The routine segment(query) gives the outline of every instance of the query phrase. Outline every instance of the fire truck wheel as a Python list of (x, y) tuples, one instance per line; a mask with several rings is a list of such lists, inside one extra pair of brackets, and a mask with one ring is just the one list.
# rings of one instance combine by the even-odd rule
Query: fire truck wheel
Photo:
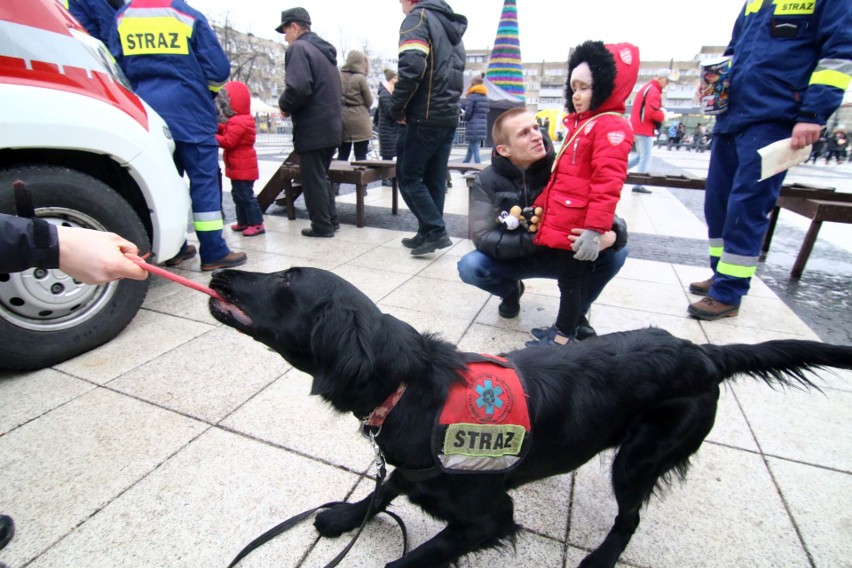
[[(97, 286), (84, 284), (69, 277), (59, 270), (34, 268), (18, 273), (0, 273), (0, 368), (27, 370), (48, 367), (84, 353), (111, 340), (127, 326), (139, 310), (147, 292), (149, 281), (123, 280)], [(150, 250), (149, 237), (135, 210), (113, 189), (89, 175), (64, 167), (49, 165), (35, 165), (0, 170), (0, 213), (16, 214), (12, 185), (15, 180), (22, 180), (30, 190), (36, 215), (54, 224), (114, 232), (135, 243), (142, 252)]]

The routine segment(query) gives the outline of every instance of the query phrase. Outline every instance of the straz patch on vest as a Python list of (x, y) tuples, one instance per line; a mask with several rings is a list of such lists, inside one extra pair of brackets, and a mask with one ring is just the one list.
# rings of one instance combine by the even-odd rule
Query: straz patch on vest
[(437, 465), (446, 473), (460, 473), (507, 472), (517, 466), (531, 447), (531, 427), (522, 379), (509, 362), (504, 359), (485, 355), (467, 354), (468, 367), (462, 381), (451, 386), (443, 408), (436, 421), (432, 439), (433, 452)]

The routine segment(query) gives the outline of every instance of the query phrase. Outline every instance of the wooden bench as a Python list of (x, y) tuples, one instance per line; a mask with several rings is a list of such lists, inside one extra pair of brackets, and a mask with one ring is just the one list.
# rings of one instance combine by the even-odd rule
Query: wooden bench
[[(811, 219), (811, 223), (791, 271), (791, 278), (800, 278), (810, 255), (823, 222), (852, 223), (852, 193), (837, 192), (834, 188), (820, 187), (797, 183), (783, 184), (775, 207), (770, 216), (770, 223), (761, 249), (764, 255), (768, 252), (781, 208), (786, 209)], [(629, 173), (624, 184), (647, 185), (692, 189), (705, 189), (706, 179), (682, 176), (657, 176), (642, 174)]]
[[(396, 175), (396, 165), (394, 161), (377, 160), (361, 162), (332, 161), (328, 174), (329, 179), (334, 183), (350, 183), (356, 185), (356, 226), (360, 228), (364, 226), (364, 199), (367, 185), (372, 182), (388, 179), (392, 179), (393, 194), (392, 214), (397, 215), (398, 209)], [(288, 219), (296, 219), (294, 202), (302, 193), (298, 155), (293, 151), (276, 171), (258, 195), (258, 202), (263, 213), (274, 202), (286, 207)], [(284, 197), (278, 198), (283, 191)]]
[(775, 207), (770, 217), (770, 224), (765, 237), (762, 249), (764, 254), (768, 251), (781, 208), (786, 209), (803, 216), (808, 217), (812, 220), (796, 259), (791, 272), (791, 277), (800, 278), (816, 241), (823, 222), (852, 223), (852, 194), (830, 192), (830, 199), (822, 199), (782, 194), (778, 199)]

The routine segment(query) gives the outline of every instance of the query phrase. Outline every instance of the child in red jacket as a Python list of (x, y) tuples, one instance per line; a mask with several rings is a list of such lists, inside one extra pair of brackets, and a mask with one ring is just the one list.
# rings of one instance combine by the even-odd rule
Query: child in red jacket
[(543, 210), (539, 227), (534, 238), (536, 244), (569, 251), (559, 278), (560, 306), (555, 326), (531, 331), (539, 341), (527, 343), (541, 345), (564, 344), (572, 340), (581, 317), (582, 303), (592, 261), (597, 259), (601, 235), (611, 229), (616, 208), (627, 173), (628, 155), (633, 142), (633, 134), (629, 123), (623, 116), (626, 101), (637, 79), (639, 67), (638, 47), (626, 43), (606, 45), (598, 41), (587, 41), (574, 48), (568, 63), (568, 79), (565, 92), (569, 114), (564, 121), (567, 131), (547, 185), (534, 203)]
[(230, 226), (232, 230), (242, 232), (244, 236), (255, 236), (265, 233), (262, 214), (254, 192), (254, 181), (259, 178), (257, 156), (254, 146), (256, 135), (256, 125), (250, 111), (250, 91), (244, 83), (237, 81), (226, 83), (216, 98), (217, 107), (219, 114), (219, 123), (216, 137), (218, 144), (224, 151), (225, 174), (231, 181), (232, 189), (231, 193), (235, 204), (237, 223)]

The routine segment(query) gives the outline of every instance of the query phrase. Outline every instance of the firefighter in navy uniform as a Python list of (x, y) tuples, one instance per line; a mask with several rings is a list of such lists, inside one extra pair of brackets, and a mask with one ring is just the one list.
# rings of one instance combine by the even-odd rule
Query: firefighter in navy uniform
[[(230, 251), (222, 235), (223, 225), (220, 188), (218, 178), (217, 113), (213, 99), (230, 75), (230, 63), (213, 30), (203, 15), (182, 0), (132, 0), (116, 13), (117, 32), (110, 37), (110, 48), (139, 96), (154, 108), (168, 124), (176, 145), (174, 158), (178, 171), (189, 176), (194, 226), (200, 244), (201, 269), (205, 271), (238, 266), (246, 262), (246, 253)], [(166, 261), (168, 266), (175, 266), (196, 255), (195, 247), (185, 243), (178, 255)]]
[(758, 149), (780, 140), (792, 138), (791, 146), (794, 151), (817, 141), (822, 127), (841, 103), (852, 76), (852, 0), (806, 0), (802, 1), (752, 0), (746, 2), (736, 22), (726, 54), (732, 56), (728, 109), (716, 117), (706, 189), (705, 209), (710, 249), (710, 264), (714, 273), (707, 281), (691, 283), (690, 292), (706, 297), (688, 306), (688, 312), (697, 319), (712, 320), (737, 315), (741, 299), (747, 293), (759, 259), (763, 239), (785, 175), (781, 173), (760, 182), (761, 166)]

